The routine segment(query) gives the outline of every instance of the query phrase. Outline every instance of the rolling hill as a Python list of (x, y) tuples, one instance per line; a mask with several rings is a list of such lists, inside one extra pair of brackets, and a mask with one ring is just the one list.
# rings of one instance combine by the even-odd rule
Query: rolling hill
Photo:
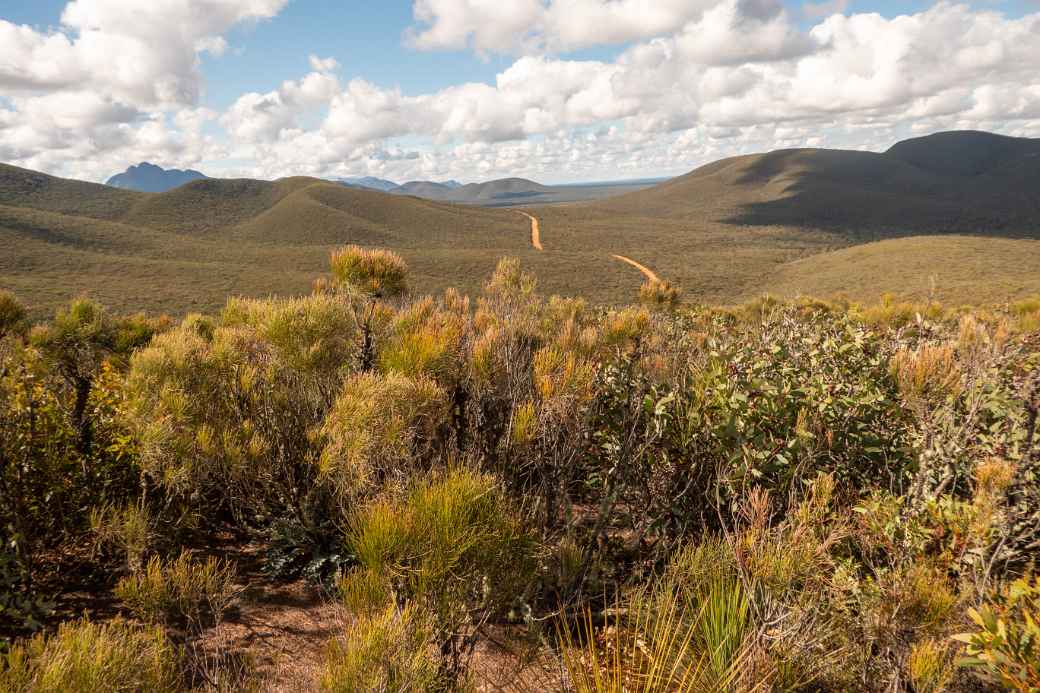
[(114, 187), (142, 192), (163, 192), (173, 189), (191, 181), (206, 178), (204, 174), (194, 170), (182, 170), (172, 169), (168, 170), (146, 162), (142, 162), (136, 166), (132, 166), (125, 171), (110, 178), (105, 184)]
[[(637, 269), (614, 256), (632, 259), (682, 287), (690, 300), (727, 303), (769, 291), (787, 295), (840, 293), (869, 300), (886, 291), (935, 296), (954, 302), (1011, 299), (1039, 291), (1040, 159), (1038, 142), (978, 133), (946, 133), (899, 143), (885, 153), (800, 149), (736, 157), (710, 164), (663, 184), (600, 200), (537, 206), (554, 188), (515, 178), (453, 190), (472, 204), (375, 191), (311, 178), (290, 178), (274, 181), (200, 179), (164, 193), (141, 193), (60, 178), (0, 164), (0, 287), (15, 290), (38, 316), (78, 293), (88, 293), (120, 310), (213, 310), (230, 294), (258, 295), (300, 293), (325, 271), (328, 249), (349, 242), (399, 251), (413, 268), (413, 287), (425, 293), (449, 287), (476, 290), (503, 255), (518, 256), (546, 292), (583, 296), (595, 303), (629, 302), (644, 278)], [(542, 251), (533, 248), (530, 220), (505, 205), (518, 206), (539, 220)]]
[[(926, 278), (936, 275), (936, 294), (952, 301), (996, 300), (1031, 293), (1032, 282), (1018, 282), (1032, 270), (1030, 263), (993, 264), (990, 272), (981, 272), (968, 252), (951, 252), (949, 260), (941, 258), (944, 244), (964, 249), (964, 236), (1007, 239), (1021, 245), (1001, 244), (1005, 260), (1019, 253), (1036, 253), (1032, 239), (1040, 238), (1040, 141), (971, 132), (957, 132), (905, 141), (884, 153), (813, 149), (785, 150), (721, 160), (651, 188), (594, 202), (527, 209), (541, 219), (541, 236), (546, 248), (599, 246), (609, 253), (635, 258), (684, 288), (696, 300), (723, 302), (750, 297), (765, 290), (838, 291), (836, 286), (790, 282), (789, 263), (875, 241), (932, 236), (931, 243), (892, 243), (875, 248), (874, 253), (901, 253), (915, 262)], [(827, 264), (834, 277), (848, 276), (847, 293), (875, 297), (887, 290), (918, 290), (922, 284), (879, 270), (865, 276), (856, 264), (864, 257), (850, 252), (832, 256)], [(951, 158), (973, 162), (960, 167), (944, 165)], [(988, 252), (984, 239), (971, 246), (980, 253)]]
[(166, 193), (137, 193), (89, 183), (67, 180), (0, 164), (0, 287), (13, 290), (40, 316), (75, 295), (86, 292), (118, 310), (162, 310), (176, 313), (217, 308), (229, 294), (259, 295), (305, 293), (314, 279), (326, 271), (329, 248), (348, 243), (394, 247), (412, 265), (414, 285), (427, 292), (454, 286), (477, 289), (501, 256), (530, 254), (527, 220), (511, 211), (464, 207), (358, 189), (310, 178), (292, 178), (274, 182), (201, 179)]
[(854, 239), (874, 239), (923, 233), (990, 233), (1031, 235), (1040, 230), (1040, 141), (973, 132), (953, 132), (901, 142), (884, 153), (814, 149), (796, 149), (730, 158), (706, 166), (654, 188), (608, 200), (598, 207), (619, 213), (668, 218), (699, 217), (739, 226), (792, 226), (847, 233)]

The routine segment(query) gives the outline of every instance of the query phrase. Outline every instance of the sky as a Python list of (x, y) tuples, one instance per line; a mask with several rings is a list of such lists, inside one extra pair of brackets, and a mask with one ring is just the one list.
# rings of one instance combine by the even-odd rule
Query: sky
[(200, 170), (211, 176), (272, 179), (292, 175), (474, 181), (517, 175), (550, 183), (674, 176), (725, 156), (790, 147), (839, 147), (882, 151), (900, 139), (942, 130), (978, 129), (1040, 138), (1040, 0), (379, 0), (3, 0), (0, 4), (0, 161), (66, 177), (101, 181), (139, 161)]

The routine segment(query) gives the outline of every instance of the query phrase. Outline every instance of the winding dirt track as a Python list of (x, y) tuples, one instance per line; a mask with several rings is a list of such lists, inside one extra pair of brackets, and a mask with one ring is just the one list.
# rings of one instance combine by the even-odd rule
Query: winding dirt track
[(613, 258), (626, 263), (634, 267), (644, 274), (651, 282), (660, 283), (661, 281), (659, 277), (650, 269), (638, 262), (627, 257), (619, 255), (612, 255)]
[[(611, 257), (628, 264), (637, 269), (648, 278), (651, 282), (660, 283), (661, 281), (658, 275), (644, 265), (630, 258), (616, 254)], [(533, 247), (539, 251), (544, 251), (540, 237), (540, 224), (537, 218), (525, 212), (519, 211), (520, 214), (528, 218), (531, 222), (531, 242)]]
[(533, 247), (539, 251), (544, 251), (540, 238), (540, 229), (539, 220), (535, 217), (524, 212), (518, 212), (522, 215), (531, 220), (531, 242)]

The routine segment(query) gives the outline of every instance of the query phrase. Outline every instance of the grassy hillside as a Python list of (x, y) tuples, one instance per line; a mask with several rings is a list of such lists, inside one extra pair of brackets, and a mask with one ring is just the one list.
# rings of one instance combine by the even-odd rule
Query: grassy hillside
[(914, 299), (934, 298), (947, 303), (980, 303), (999, 302), (1040, 292), (1040, 240), (998, 239), (973, 236), (924, 236), (881, 241), (816, 255), (784, 265), (764, 283), (763, 290), (783, 296), (809, 295), (818, 296), (844, 295), (855, 300), (866, 302), (876, 301), (882, 293), (890, 292)]
[[(145, 308), (175, 312), (220, 306), (229, 292), (250, 295), (300, 293), (321, 273), (330, 248), (349, 243), (397, 250), (412, 267), (414, 289), (433, 293), (453, 285), (471, 293), (480, 286), (501, 256), (518, 256), (547, 293), (582, 296), (595, 303), (629, 302), (644, 280), (639, 271), (611, 256), (632, 258), (683, 288), (689, 300), (730, 303), (768, 290), (786, 294), (803, 292), (871, 297), (890, 290), (920, 296), (936, 287), (950, 301), (1017, 298), (1036, 290), (1033, 239), (1040, 237), (1040, 143), (979, 133), (948, 133), (901, 143), (885, 153), (802, 149), (743, 156), (719, 161), (662, 184), (603, 200), (537, 206), (537, 201), (569, 199), (560, 191), (516, 178), (459, 189), (500, 208), (456, 204), (354, 188), (310, 178), (290, 178), (274, 182), (203, 179), (164, 194), (134, 193), (0, 165), (0, 230), (7, 252), (0, 256), (0, 288), (16, 289), (39, 316), (76, 293), (87, 292), (120, 310)], [(543, 253), (531, 247), (530, 221), (506, 205), (521, 206), (539, 219)]]

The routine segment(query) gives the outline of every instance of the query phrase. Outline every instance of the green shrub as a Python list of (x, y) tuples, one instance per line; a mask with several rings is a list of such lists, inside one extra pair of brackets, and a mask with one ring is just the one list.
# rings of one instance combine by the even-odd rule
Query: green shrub
[(557, 620), (557, 641), (561, 651), (566, 688), (581, 693), (625, 693), (631, 691), (646, 693), (718, 691), (736, 691), (747, 692), (768, 690), (768, 674), (757, 670), (749, 629), (751, 622), (749, 603), (738, 583), (731, 580), (710, 583), (699, 600), (689, 601), (670, 579), (663, 579), (633, 592), (610, 612), (618, 615), (616, 623), (600, 631), (595, 627), (591, 612), (585, 611), (576, 629), (563, 620)]
[(178, 651), (159, 627), (138, 627), (119, 619), (104, 623), (94, 623), (85, 620), (61, 624), (53, 636), (36, 635), (24, 645), (15, 645), (3, 659), (0, 668), (0, 690), (16, 693), (32, 693), (38, 691), (60, 691), (72, 693), (86, 693), (96, 691), (128, 692), (132, 691), (171, 692), (182, 690)]
[(26, 327), (26, 318), (27, 314), (23, 305), (17, 300), (13, 294), (7, 291), (0, 290), (0, 340), (4, 339), (6, 336), (19, 333)]
[(198, 329), (197, 320), (188, 319), (177, 329), (156, 338), (151, 345), (134, 356), (128, 380), (134, 418), (141, 441), (143, 465), (149, 476), (171, 494), (189, 499), (203, 513), (217, 513), (224, 507), (245, 521), (262, 521), (289, 513), (303, 524), (311, 513), (320, 446), (310, 434), (325, 418), (345, 377), (355, 362), (357, 329), (349, 306), (333, 296), (312, 296), (307, 298), (263, 301), (231, 300), (212, 333)]
[(399, 312), (392, 326), (380, 345), (377, 362), (380, 370), (385, 373), (396, 373), (412, 377), (426, 376), (432, 378), (445, 387), (451, 387), (459, 381), (463, 351), (463, 339), (466, 333), (466, 325), (463, 317), (456, 313), (439, 309), (430, 298), (416, 302)]
[(434, 646), (432, 629), (426, 618), (415, 608), (409, 607), (399, 610), (392, 606), (376, 612), (358, 615), (343, 637), (333, 640), (327, 647), (320, 682), (321, 689), (329, 693), (353, 693), (365, 691), (416, 692), (437, 690), (440, 677), (440, 668), (437, 661), (431, 654)]
[(204, 563), (193, 560), (189, 552), (182, 552), (178, 558), (167, 562), (156, 556), (149, 560), (141, 571), (121, 579), (115, 589), (116, 596), (124, 602), (134, 615), (146, 622), (185, 629), (189, 632), (196, 632), (220, 622), (223, 614), (234, 597), (234, 572), (230, 563), (210, 557)]
[(90, 524), (98, 545), (112, 547), (123, 553), (127, 567), (134, 572), (140, 569), (145, 555), (151, 547), (153, 536), (152, 520), (147, 507), (139, 503), (131, 503), (121, 508), (108, 505), (93, 509), (90, 516)]
[(962, 663), (982, 672), (995, 682), (1013, 690), (1025, 693), (1035, 691), (1040, 684), (1040, 577), (1027, 577), (1016, 580), (996, 598), (978, 609), (969, 609), (968, 614), (977, 629), (972, 632), (959, 635), (955, 638), (967, 645), (967, 656)]
[(412, 378), (394, 373), (387, 374), (365, 373), (354, 376), (347, 381), (323, 425), (322, 432), (327, 442), (320, 459), (321, 474), (330, 481), (342, 499), (353, 499), (370, 495), (392, 481), (402, 482), (411, 473), (421, 468), (436, 440), (437, 431), (447, 417), (447, 404), (444, 392), (434, 381), (424, 376)]
[(349, 605), (356, 611), (372, 611), (400, 600), (418, 607), (433, 618), (433, 636), (446, 660), (445, 667), (456, 676), (461, 675), (473, 646), (472, 629), (492, 614), (504, 612), (531, 582), (533, 573), (531, 540), (511, 516), (509, 506), (494, 478), (461, 469), (454, 469), (418, 483), (402, 495), (386, 495), (363, 510), (355, 520), (346, 540), (361, 567), (343, 578), (340, 592), (353, 599)]
[(352, 245), (337, 250), (332, 253), (330, 263), (334, 278), (340, 285), (350, 287), (370, 296), (378, 298), (389, 298), (404, 293), (407, 289), (406, 279), (408, 270), (403, 260), (394, 252), (383, 250), (368, 250)]

